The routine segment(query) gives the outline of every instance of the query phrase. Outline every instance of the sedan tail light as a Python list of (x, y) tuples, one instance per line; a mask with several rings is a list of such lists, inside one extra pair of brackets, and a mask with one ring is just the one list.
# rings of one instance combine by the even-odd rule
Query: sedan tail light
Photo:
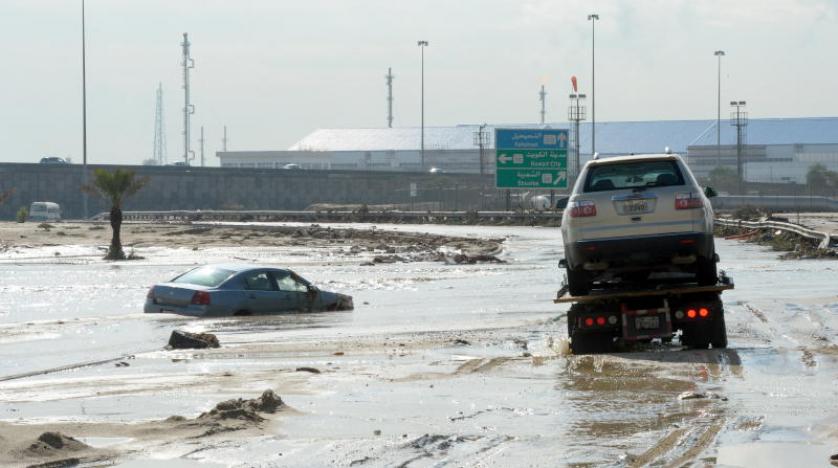
[(199, 305), (210, 305), (210, 294), (205, 291), (198, 291), (194, 293), (190, 304)]
[(699, 208), (703, 207), (703, 200), (699, 194), (691, 193), (679, 193), (675, 195), (675, 210), (692, 209)]
[(596, 205), (594, 201), (587, 201), (583, 200), (579, 201), (570, 202), (569, 206), (570, 208), (570, 216), (575, 218), (578, 217), (592, 217), (597, 215)]

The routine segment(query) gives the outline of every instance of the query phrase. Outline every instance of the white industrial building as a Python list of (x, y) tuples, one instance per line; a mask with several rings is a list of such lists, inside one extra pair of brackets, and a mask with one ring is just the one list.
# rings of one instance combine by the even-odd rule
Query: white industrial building
[[(280, 169), (292, 164), (304, 169), (358, 170), (369, 171), (423, 171), (420, 148), (421, 130), (417, 127), (400, 128), (340, 129), (318, 129), (286, 150), (217, 152), (222, 167)], [(805, 182), (806, 173), (811, 165), (819, 163), (832, 170), (838, 170), (838, 117), (820, 118), (794, 118), (750, 119), (743, 145), (743, 168), (746, 180), (753, 182)], [(736, 130), (727, 119), (721, 122), (721, 146), (716, 147), (716, 120), (675, 120), (636, 122), (597, 122), (597, 152), (603, 155), (624, 154), (660, 153), (667, 149), (684, 155), (696, 176), (702, 178), (719, 165), (736, 168)], [(553, 123), (548, 125), (524, 124), (487, 126), (461, 125), (446, 127), (424, 127), (425, 154), (424, 171), (434, 167), (446, 173), (494, 173), (494, 128), (570, 128), (567, 123)], [(580, 158), (582, 163), (591, 157), (590, 122), (581, 124)], [(479, 131), (488, 134), (481, 163), (480, 151), (476, 143)]]

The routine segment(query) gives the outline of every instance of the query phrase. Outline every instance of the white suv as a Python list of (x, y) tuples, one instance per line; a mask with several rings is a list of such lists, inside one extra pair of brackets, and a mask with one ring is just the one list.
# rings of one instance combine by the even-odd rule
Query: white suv
[(680, 156), (671, 154), (625, 156), (591, 160), (584, 166), (576, 182), (562, 217), (562, 231), (569, 292), (574, 296), (587, 294), (595, 282), (615, 281), (644, 283), (651, 273), (664, 272), (690, 273), (700, 285), (711, 285), (717, 282), (716, 257), (713, 236), (713, 212), (709, 200)]

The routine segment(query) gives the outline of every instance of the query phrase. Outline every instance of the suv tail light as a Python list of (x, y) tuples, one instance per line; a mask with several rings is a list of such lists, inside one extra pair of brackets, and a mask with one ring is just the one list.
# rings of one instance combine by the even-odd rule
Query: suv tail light
[(154, 297), (154, 287), (151, 287), (148, 291), (147, 296), (145, 296), (149, 299), (153, 299)]
[(210, 294), (205, 291), (196, 291), (192, 298), (191, 304), (198, 305), (210, 305)]
[(675, 195), (675, 210), (702, 208), (703, 206), (703, 200), (699, 194), (691, 193), (679, 193)]
[(597, 215), (596, 204), (592, 201), (574, 201), (569, 204), (571, 217), (592, 217)]

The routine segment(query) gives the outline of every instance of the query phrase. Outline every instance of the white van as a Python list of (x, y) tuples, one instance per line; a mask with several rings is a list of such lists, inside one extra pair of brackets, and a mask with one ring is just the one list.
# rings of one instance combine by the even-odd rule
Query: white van
[(61, 210), (59, 204), (51, 202), (34, 202), (30, 204), (29, 215), (29, 220), (34, 221), (57, 221), (61, 220)]

